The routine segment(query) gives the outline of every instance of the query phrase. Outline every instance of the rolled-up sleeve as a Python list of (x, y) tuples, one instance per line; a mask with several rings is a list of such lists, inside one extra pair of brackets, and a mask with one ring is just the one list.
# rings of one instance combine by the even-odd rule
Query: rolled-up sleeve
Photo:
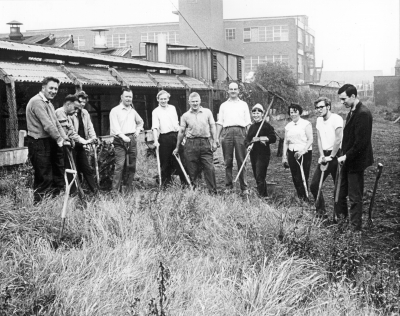
[(159, 120), (157, 111), (155, 110), (153, 110), (152, 115), (152, 130), (154, 129), (158, 129), (159, 131), (160, 127)]
[(224, 126), (224, 108), (223, 104), (222, 104), (219, 110), (219, 111), (216, 124), (218, 124), (222, 126)]

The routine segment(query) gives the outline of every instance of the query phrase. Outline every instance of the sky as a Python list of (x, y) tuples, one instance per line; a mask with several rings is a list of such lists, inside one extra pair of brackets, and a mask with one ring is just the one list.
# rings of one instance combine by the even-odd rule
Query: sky
[[(307, 15), (309, 19), (309, 26), (315, 31), (316, 59), (318, 66), (323, 60), (324, 70), (382, 70), (385, 75), (393, 74), (396, 58), (400, 57), (399, 10), (399, 0), (270, 0), (224, 0), (224, 18), (239, 18), (262, 17), (289, 15)], [(20, 31), (39, 29), (147, 23), (170, 22), (178, 22), (178, 16), (172, 13), (178, 5), (178, 0), (0, 0), (0, 33), (9, 33), (9, 26), (5, 24), (13, 19), (23, 23)]]

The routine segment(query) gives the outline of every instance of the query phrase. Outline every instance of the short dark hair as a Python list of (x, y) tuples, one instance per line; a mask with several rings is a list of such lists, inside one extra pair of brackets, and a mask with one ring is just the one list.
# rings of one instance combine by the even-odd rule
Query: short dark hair
[(356, 98), (357, 96), (357, 90), (355, 86), (351, 84), (344, 84), (338, 91), (339, 96), (341, 93), (346, 92), (346, 94), (349, 98), (350, 97), (354, 94)]
[(298, 111), (300, 115), (302, 114), (303, 110), (303, 109), (299, 104), (295, 103), (291, 103), (288, 108), (288, 115), (290, 115), (290, 109), (294, 109)]
[(83, 91), (83, 90), (75, 94), (78, 99), (81, 98), (86, 100), (88, 99), (88, 95), (84, 92), (86, 91)]
[(121, 91), (121, 96), (124, 92), (128, 92), (128, 93), (133, 91), (128, 87), (123, 87)]
[(48, 83), (52, 81), (58, 84), (60, 83), (60, 80), (54, 77), (48, 76), (50, 77), (45, 77), (42, 81), (42, 86), (44, 86), (48, 84)]
[(68, 102), (73, 102), (78, 101), (78, 97), (75, 95), (69, 94), (71, 95), (67, 95), (64, 100), (64, 103), (62, 104), (66, 104)]
[(314, 101), (314, 107), (316, 107), (319, 102), (324, 101), (325, 105), (330, 107), (329, 108), (331, 111), (331, 100), (329, 98), (325, 97), (319, 97), (318, 99)]

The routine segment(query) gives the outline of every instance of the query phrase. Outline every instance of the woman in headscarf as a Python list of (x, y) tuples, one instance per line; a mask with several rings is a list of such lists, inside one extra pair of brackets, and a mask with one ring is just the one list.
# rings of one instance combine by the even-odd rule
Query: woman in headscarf
[(245, 142), (248, 151), (250, 151), (250, 158), (254, 175), (257, 185), (258, 194), (262, 197), (266, 197), (267, 195), (266, 175), (270, 159), (270, 148), (269, 144), (276, 142), (276, 135), (273, 127), (265, 121), (263, 123), (259, 134), (256, 136), (262, 122), (264, 113), (264, 108), (259, 104), (255, 104), (252, 109), (252, 117), (254, 122), (249, 128)]
[[(299, 198), (303, 200), (308, 200), (308, 181), (312, 157), (312, 149), (313, 137), (312, 126), (310, 122), (300, 117), (303, 111), (302, 107), (299, 104), (291, 103), (288, 109), (288, 113), (293, 120), (285, 126), (285, 137), (283, 151), (283, 157), (282, 162), (285, 168), (289, 167), (292, 175), (293, 182)], [(302, 175), (301, 168), (303, 169), (304, 177), (304, 182)]]

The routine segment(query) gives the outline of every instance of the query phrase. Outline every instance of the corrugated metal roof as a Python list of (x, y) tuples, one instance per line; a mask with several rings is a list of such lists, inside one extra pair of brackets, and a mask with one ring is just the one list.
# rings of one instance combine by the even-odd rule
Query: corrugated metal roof
[(44, 77), (51, 76), (57, 78), (62, 83), (72, 84), (72, 81), (68, 78), (66, 74), (62, 72), (59, 66), (40, 63), (16, 63), (6, 62), (0, 61), (0, 67), (9, 77), (13, 79), (17, 82), (42, 82)]
[(195, 78), (187, 76), (179, 75), (180, 79), (185, 83), (192, 89), (203, 90), (208, 90), (209, 88), (205, 83)]
[(111, 85), (120, 86), (120, 83), (109, 73), (108, 69), (91, 67), (76, 66), (66, 65), (67, 69), (71, 71), (78, 79), (80, 81), (85, 85)]
[(166, 88), (179, 89), (183, 89), (186, 87), (175, 77), (177, 76), (173, 76), (164, 74), (152, 73), (152, 75), (156, 81), (160, 83), (162, 87)]
[(27, 38), (22, 40), (22, 43), (31, 44), (35, 44), (46, 39), (50, 37), (50, 34), (41, 34), (37, 35), (31, 36)]
[(150, 78), (147, 73), (141, 72), (136, 72), (120, 69), (118, 69), (118, 72), (125, 80), (130, 86), (139, 87), (147, 87), (156, 88), (157, 86)]
[(9, 50), (14, 51), (29, 52), (42, 55), (40, 56), (31, 56), (34, 57), (40, 57), (49, 59), (53, 58), (60, 59), (83, 59), (87, 61), (95, 61), (111, 64), (122, 64), (128, 67), (141, 67), (153, 69), (189, 70), (191, 69), (182, 65), (176, 65), (165, 63), (153, 62), (137, 59), (128, 58), (115, 56), (105, 55), (61, 48), (52, 47), (41, 45), (28, 44), (1, 40), (0, 43), (0, 50)]

